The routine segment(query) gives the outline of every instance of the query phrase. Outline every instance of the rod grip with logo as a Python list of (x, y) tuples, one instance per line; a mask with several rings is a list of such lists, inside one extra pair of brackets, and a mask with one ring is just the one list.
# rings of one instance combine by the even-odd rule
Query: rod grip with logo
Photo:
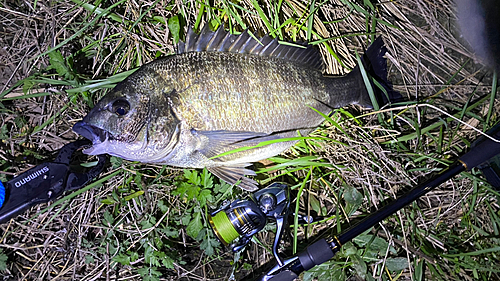
[(0, 201), (3, 201), (0, 207), (0, 223), (4, 223), (26, 210), (31, 206), (49, 201), (61, 194), (65, 189), (65, 182), (69, 169), (68, 165), (61, 163), (43, 163), (19, 175), (6, 183), (0, 189)]

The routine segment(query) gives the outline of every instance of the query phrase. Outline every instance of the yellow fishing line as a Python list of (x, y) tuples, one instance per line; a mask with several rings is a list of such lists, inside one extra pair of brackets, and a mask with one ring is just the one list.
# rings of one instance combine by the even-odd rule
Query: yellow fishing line
[(239, 234), (233, 226), (226, 213), (222, 211), (213, 216), (209, 216), (209, 221), (214, 231), (222, 242), (227, 246), (231, 242), (237, 238)]

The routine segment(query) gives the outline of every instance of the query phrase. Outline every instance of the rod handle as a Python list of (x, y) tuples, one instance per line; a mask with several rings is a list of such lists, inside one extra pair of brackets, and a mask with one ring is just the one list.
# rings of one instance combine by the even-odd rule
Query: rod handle
[(329, 244), (325, 239), (322, 239), (307, 247), (306, 250), (298, 254), (298, 257), (302, 266), (304, 270), (308, 270), (315, 266), (315, 265), (319, 265), (329, 260), (333, 257), (335, 253), (332, 249)]

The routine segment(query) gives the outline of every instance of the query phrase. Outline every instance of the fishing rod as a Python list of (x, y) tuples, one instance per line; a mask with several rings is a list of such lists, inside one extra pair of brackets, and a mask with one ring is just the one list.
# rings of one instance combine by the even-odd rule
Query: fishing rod
[[(496, 188), (500, 188), (500, 169), (497, 163), (500, 152), (500, 123), (487, 133), (488, 137), (483, 136), (474, 142), (471, 150), (442, 172), (354, 225), (337, 235), (323, 238), (309, 246), (302, 252), (291, 258), (282, 260), (278, 254), (278, 247), (286, 225), (290, 207), (290, 192), (288, 186), (284, 184), (276, 183), (254, 193), (248, 201), (239, 199), (224, 205), (210, 214), (209, 221), (216, 235), (225, 245), (229, 245), (239, 237), (238, 243), (231, 244), (233, 251), (238, 251), (251, 241), (252, 237), (266, 226), (268, 218), (276, 221), (277, 229), (272, 249), (277, 264), (264, 275), (255, 280), (262, 281), (288, 281), (296, 279), (299, 274), (325, 262), (331, 259), (340, 249), (343, 245), (441, 184), (461, 172), (477, 167), (482, 170), (487, 180)], [(4, 185), (0, 181), (0, 224), (5, 222), (34, 205), (54, 200), (66, 191), (80, 189), (102, 172), (106, 159), (104, 155), (98, 156), (99, 162), (84, 174), (72, 170), (69, 164), (74, 153), (89, 143), (81, 140), (67, 144), (63, 147), (54, 161), (43, 163), (21, 174)], [(310, 223), (312, 218), (295, 214), (291, 214), (298, 217), (300, 222)]]
[[(360, 221), (339, 234), (321, 239), (309, 246), (302, 252), (289, 259), (283, 260), (279, 257), (277, 250), (287, 218), (290, 215), (288, 211), (290, 202), (288, 186), (276, 183), (257, 192), (248, 200), (239, 199), (218, 209), (210, 214), (209, 220), (214, 231), (225, 246), (230, 244), (240, 236), (239, 242), (232, 245), (233, 251), (238, 251), (244, 247), (256, 233), (262, 230), (269, 218), (276, 220), (277, 230), (272, 249), (277, 264), (262, 276), (253, 280), (266, 281), (290, 281), (295, 279), (302, 273), (333, 258), (343, 245), (388, 217), (433, 189), (463, 171), (469, 171), (475, 167), (479, 167), (493, 186), (498, 187), (500, 183), (499, 171), (493, 162), (484, 164), (489, 160), (500, 154), (500, 123), (486, 134), (491, 137), (482, 136), (475, 141), (470, 151), (462, 156), (450, 166), (437, 175), (375, 212)], [(308, 218), (301, 217), (306, 222)]]

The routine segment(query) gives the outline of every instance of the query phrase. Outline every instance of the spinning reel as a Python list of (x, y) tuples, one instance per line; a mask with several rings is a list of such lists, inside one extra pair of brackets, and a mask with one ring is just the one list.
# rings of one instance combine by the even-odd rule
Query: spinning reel
[(274, 256), (280, 265), (283, 264), (277, 253), (278, 245), (283, 233), (283, 229), (286, 224), (289, 213), (289, 207), (290, 203), (289, 188), (284, 184), (274, 183), (269, 186), (254, 193), (249, 200), (238, 199), (230, 203), (224, 205), (209, 215), (209, 221), (215, 233), (223, 244), (227, 246), (231, 244), (236, 238), (240, 237), (239, 241), (230, 246), (234, 252), (241, 250), (252, 238), (257, 233), (263, 229), (267, 222), (267, 218), (276, 220), (277, 229), (272, 249)]
[[(332, 258), (344, 244), (372, 227), (457, 174), (475, 167), (479, 167), (495, 188), (500, 187), (500, 124), (488, 132), (489, 137), (481, 137), (474, 144), (469, 152), (465, 154), (452, 164), (435, 176), (419, 185), (415, 188), (338, 234), (330, 237), (320, 239), (315, 242), (296, 255), (283, 261), (277, 254), (277, 249), (288, 216), (290, 202), (289, 195), (289, 188), (285, 185), (276, 183), (255, 193), (248, 201), (239, 199), (220, 208), (209, 216), (209, 220), (215, 233), (224, 244), (228, 245), (239, 237), (239, 241), (232, 246), (233, 251), (239, 251), (247, 244), (255, 234), (264, 228), (268, 218), (276, 219), (277, 231), (272, 248), (277, 264), (256, 280), (263, 281), (290, 281), (296, 279), (299, 274), (325, 262)], [(311, 222), (307, 216), (300, 219)]]

